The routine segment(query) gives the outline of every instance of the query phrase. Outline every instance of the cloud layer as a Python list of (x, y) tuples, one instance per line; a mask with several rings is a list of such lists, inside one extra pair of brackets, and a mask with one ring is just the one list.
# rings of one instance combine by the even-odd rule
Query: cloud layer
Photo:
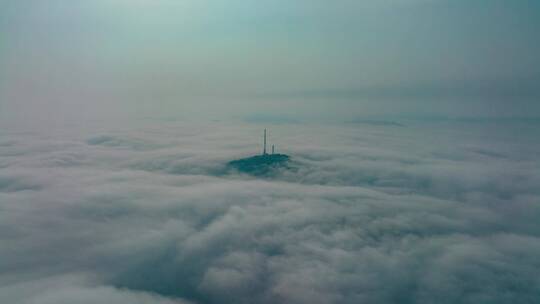
[(217, 123), (211, 126), (172, 122), (148, 124), (118, 127), (98, 125), (45, 131), (4, 129), (0, 135), (0, 302), (13, 303), (532, 303), (540, 297), (540, 225), (537, 220), (540, 210), (539, 144), (533, 139), (538, 130), (537, 124), (435, 123), (320, 125), (281, 124), (272, 127), (270, 140), (283, 152), (293, 156), (295, 170), (279, 172), (274, 179), (256, 179), (227, 171), (225, 164), (230, 160), (258, 152), (261, 125)]

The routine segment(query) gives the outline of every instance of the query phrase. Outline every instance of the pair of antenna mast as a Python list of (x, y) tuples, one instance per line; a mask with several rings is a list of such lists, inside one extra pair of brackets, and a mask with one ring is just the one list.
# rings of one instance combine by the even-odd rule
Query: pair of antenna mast
[[(267, 131), (268, 130), (264, 129), (264, 140), (263, 155), (267, 155), (266, 149), (267, 143)], [(274, 153), (274, 145), (272, 145), (272, 156)]]

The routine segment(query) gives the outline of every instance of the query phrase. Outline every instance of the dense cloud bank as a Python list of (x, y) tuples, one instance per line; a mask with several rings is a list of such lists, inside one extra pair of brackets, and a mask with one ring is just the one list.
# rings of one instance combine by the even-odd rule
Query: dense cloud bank
[(295, 170), (284, 170), (271, 179), (257, 179), (227, 170), (227, 161), (259, 152), (260, 124), (225, 124), (201, 125), (171, 122), (135, 126), (68, 128), (24, 131), (6, 128), (0, 130), (0, 302), (5, 303), (535, 303), (540, 297), (540, 173), (538, 124), (438, 123), (315, 125), (283, 124), (271, 127), (270, 140), (280, 151), (292, 156)]

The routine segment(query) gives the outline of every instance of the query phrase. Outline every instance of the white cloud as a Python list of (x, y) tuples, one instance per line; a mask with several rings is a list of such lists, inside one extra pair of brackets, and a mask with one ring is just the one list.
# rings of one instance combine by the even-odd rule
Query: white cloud
[(537, 220), (539, 192), (538, 160), (527, 152), (540, 150), (538, 144), (527, 136), (509, 141), (511, 134), (481, 124), (469, 129), (457, 124), (436, 124), (320, 126), (282, 124), (271, 128), (270, 139), (293, 158), (295, 170), (282, 172), (272, 179), (258, 179), (227, 172), (226, 161), (258, 152), (259, 126), (246, 124), (193, 125), (176, 122), (155, 123), (131, 128), (100, 126), (95, 129), (48, 130), (25, 133), (4, 129), (0, 134), (0, 261), (0, 302), (19, 303), (172, 303), (188, 301), (199, 303), (396, 303), (531, 303), (540, 294), (539, 283), (540, 225)]

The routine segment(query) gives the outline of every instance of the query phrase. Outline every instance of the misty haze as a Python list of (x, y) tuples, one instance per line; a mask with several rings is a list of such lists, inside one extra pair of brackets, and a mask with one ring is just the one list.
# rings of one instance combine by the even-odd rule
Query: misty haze
[(427, 303), (540, 303), (540, 23), (540, 2), (523, 0), (341, 0), (259, 0), (0, 0), (0, 303), (43, 304), (137, 303), (148, 304), (286, 303), (290, 304)]

